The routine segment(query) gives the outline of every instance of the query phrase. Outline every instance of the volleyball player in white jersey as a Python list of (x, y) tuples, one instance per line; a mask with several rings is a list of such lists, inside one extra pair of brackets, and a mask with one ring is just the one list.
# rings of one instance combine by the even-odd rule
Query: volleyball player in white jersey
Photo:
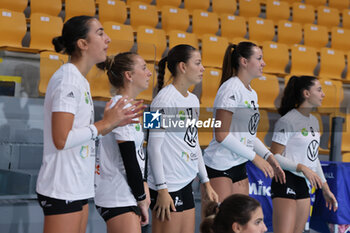
[[(141, 224), (148, 224), (148, 211), (150, 200), (146, 180), (145, 167), (145, 155), (143, 151), (144, 134), (141, 125), (138, 123), (115, 128), (112, 132), (101, 138), (96, 157), (95, 188), (95, 203), (98, 211), (106, 222), (108, 233), (141, 233)], [(146, 64), (142, 57), (134, 53), (127, 52), (121, 53), (113, 57), (108, 57), (105, 62), (98, 64), (98, 67), (106, 71), (111, 84), (116, 91), (117, 95), (112, 98), (113, 102), (112, 107), (123, 96), (128, 96), (135, 99), (141, 92), (148, 88), (151, 72), (147, 69)], [(142, 217), (140, 225), (140, 216)]]
[[(196, 127), (191, 126), (180, 128), (170, 127), (166, 129), (165, 125), (161, 125), (163, 128), (157, 131), (151, 130), (149, 136), (148, 149), (150, 169), (148, 180), (150, 189), (152, 216), (152, 233), (159, 233), (165, 232), (169, 233), (194, 232), (195, 228), (195, 219), (194, 202), (191, 183), (198, 173), (201, 182), (204, 183), (205, 191), (205, 195), (201, 198), (207, 198), (211, 200), (217, 200), (217, 195), (210, 186), (202, 157), (201, 151), (198, 140), (198, 132)], [(201, 62), (201, 57), (199, 51), (189, 45), (177, 45), (169, 51), (168, 56), (159, 61), (158, 88), (162, 88), (154, 99), (151, 105), (152, 111), (157, 111), (163, 114), (161, 118), (170, 120), (177, 123), (189, 120), (198, 120), (199, 112), (199, 101), (197, 97), (188, 91), (191, 85), (198, 84), (202, 79), (204, 68)], [(165, 64), (173, 76), (173, 83), (163, 88)]]
[[(258, 168), (264, 172), (265, 176), (273, 177), (275, 173), (277, 179), (284, 181), (284, 173), (272, 154), (256, 136), (256, 133), (260, 117), (258, 107), (258, 98), (256, 92), (251, 88), (250, 83), (253, 79), (261, 76), (264, 65), (262, 50), (251, 42), (242, 42), (237, 45), (229, 45), (226, 51), (223, 63), (223, 69), (221, 83), (214, 102), (214, 118), (222, 122), (221, 128), (214, 129), (214, 137), (204, 152), (204, 159), (211, 185), (218, 194), (220, 202), (232, 194), (239, 193), (249, 195), (249, 187), (246, 166), (248, 160), (252, 161)], [(205, 206), (204, 201), (201, 206)]]
[(38, 196), (38, 200), (44, 212), (44, 233), (65, 233), (85, 233), (88, 216), (88, 210), (87, 199), (94, 197), (95, 144), (95, 140), (100, 135), (104, 135), (116, 127), (135, 122), (134, 118), (139, 116), (132, 111), (135, 106), (125, 109), (124, 106), (130, 102), (125, 97), (110, 109), (111, 102), (107, 103), (102, 120), (94, 123), (94, 111), (89, 84), (85, 77), (93, 65), (106, 60), (106, 52), (110, 38), (105, 34), (101, 25), (97, 19), (89, 16), (80, 16), (69, 19), (63, 26), (62, 35), (53, 39), (53, 43), (57, 52), (63, 51), (71, 56), (69, 63), (62, 65), (51, 78), (47, 88), (44, 105), (44, 149), (42, 165), (39, 172), (36, 189)]
[(308, 183), (317, 188), (322, 188), (327, 207), (336, 211), (337, 207), (337, 202), (326, 181), (318, 156), (318, 150), (320, 142), (319, 123), (316, 117), (311, 114), (312, 109), (320, 106), (322, 101), (325, 96), (320, 83), (315, 77), (309, 76), (292, 76), (285, 88), (280, 107), (278, 110), (282, 117), (276, 123), (272, 140), (271, 150), (285, 171), (286, 177), (286, 183), (282, 184), (278, 182), (272, 181), (271, 188), (271, 195), (273, 202), (273, 230), (277, 233), (298, 233), (303, 232), (306, 223), (310, 212), (310, 199)]

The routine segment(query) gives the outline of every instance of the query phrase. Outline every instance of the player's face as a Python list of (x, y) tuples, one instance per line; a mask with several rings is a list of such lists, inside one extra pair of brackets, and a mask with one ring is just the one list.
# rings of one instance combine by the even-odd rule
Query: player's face
[(191, 84), (197, 84), (202, 81), (203, 76), (204, 68), (201, 62), (201, 56), (199, 52), (200, 51), (193, 51), (190, 59), (187, 61), (186, 66), (186, 70), (185, 74), (187, 78)]
[(133, 57), (134, 63), (134, 68), (132, 72), (131, 73), (132, 85), (134, 86), (141, 91), (142, 91), (148, 88), (149, 84), (149, 81), (152, 74), (148, 68), (147, 69), (146, 63), (142, 57), (138, 55), (136, 55)]
[(259, 207), (254, 211), (252, 212), (251, 217), (251, 218), (248, 223), (244, 226), (243, 226), (241, 231), (239, 232), (242, 233), (263, 233), (267, 231), (267, 229), (264, 223), (263, 218), (264, 218), (263, 215), (262, 209), (263, 208)]
[(89, 22), (89, 29), (90, 27), (87, 37), (88, 48), (87, 50), (88, 56), (92, 57), (94, 59), (95, 63), (99, 63), (105, 61), (107, 56), (108, 43), (111, 41), (107, 34), (105, 33), (101, 24), (97, 19), (91, 19)]
[(322, 87), (319, 81), (318, 80), (314, 80), (314, 85), (309, 88), (311, 89), (307, 90), (308, 97), (307, 95), (305, 98), (305, 100), (309, 102), (312, 107), (317, 107), (321, 106), (323, 98), (325, 97), (325, 95), (322, 89)]
[(247, 61), (247, 70), (251, 77), (254, 78), (262, 76), (263, 69), (265, 66), (266, 65), (263, 59), (263, 55), (262, 50), (258, 47), (255, 46), (251, 48), (253, 53), (251, 56)]

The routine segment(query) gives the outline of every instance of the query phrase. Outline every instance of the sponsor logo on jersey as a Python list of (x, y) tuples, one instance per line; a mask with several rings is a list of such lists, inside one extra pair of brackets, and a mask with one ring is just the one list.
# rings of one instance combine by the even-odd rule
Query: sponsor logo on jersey
[(148, 112), (144, 112), (143, 118), (144, 120), (143, 127), (146, 129), (159, 129), (161, 126), (161, 115), (162, 115), (158, 109), (155, 113), (154, 111)]
[(256, 184), (255, 182), (249, 183), (249, 193), (250, 195), (265, 196), (271, 196), (271, 185), (265, 186), (262, 180), (260, 178)]
[(141, 127), (139, 123), (134, 125), (136, 126), (135, 127), (136, 131), (140, 131)]
[(291, 194), (296, 195), (295, 191), (292, 189), (288, 187), (286, 193), (287, 194)]
[(68, 200), (67, 200), (65, 201), (66, 205), (68, 205), (74, 201)]
[(178, 114), (178, 115), (180, 119), (181, 120), (185, 120), (186, 118), (185, 112), (182, 110), (180, 110)]
[(143, 147), (142, 143), (138, 149), (137, 148), (137, 153), (140, 159), (143, 161), (145, 160), (145, 156), (143, 151)]
[(281, 129), (280, 131), (279, 129), (279, 133), (285, 133), (285, 129)]
[(75, 98), (74, 93), (71, 91), (68, 95), (67, 93), (67, 97), (74, 98)]
[(235, 95), (233, 95), (229, 97), (231, 99), (235, 101), (236, 100)]
[(301, 133), (303, 136), (308, 136), (308, 132), (306, 128), (302, 128)]
[(186, 132), (184, 136), (184, 140), (189, 146), (194, 148), (195, 147), (196, 147), (198, 139), (197, 137), (198, 133), (198, 130), (196, 126), (189, 126), (188, 128), (187, 126)]
[(182, 206), (183, 205), (183, 201), (177, 196), (175, 198), (175, 202), (174, 203), (175, 207), (178, 206)]
[(188, 162), (189, 161), (189, 157), (190, 157), (188, 153), (186, 152), (182, 152), (182, 153), (181, 157), (187, 161)]
[(100, 166), (98, 163), (95, 167), (95, 174), (100, 175)]
[(86, 146), (82, 146), (80, 152), (80, 157), (84, 159), (88, 157), (89, 153), (89, 146), (88, 145)]
[(310, 131), (313, 137), (315, 136), (315, 131), (314, 133), (313, 127), (310, 127)]
[(85, 97), (85, 100), (86, 104), (89, 104), (89, 97), (87, 92), (84, 93)]
[(308, 160), (315, 161), (317, 158), (319, 146), (319, 144), (317, 140), (312, 140), (309, 144), (307, 150), (307, 157), (310, 159)]
[(248, 129), (250, 134), (253, 135), (256, 133), (258, 126), (260, 118), (260, 114), (259, 113), (255, 113), (250, 119), (248, 125)]

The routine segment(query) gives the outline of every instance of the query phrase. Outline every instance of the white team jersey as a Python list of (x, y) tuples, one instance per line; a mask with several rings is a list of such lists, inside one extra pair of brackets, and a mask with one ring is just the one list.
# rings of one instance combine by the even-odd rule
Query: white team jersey
[[(216, 109), (222, 109), (233, 113), (230, 128), (230, 133), (239, 140), (244, 145), (253, 150), (257, 130), (260, 117), (257, 101), (258, 101), (256, 92), (252, 89), (248, 90), (238, 77), (232, 77), (221, 85), (217, 93), (214, 103), (214, 119), (216, 116)], [(204, 161), (207, 166), (217, 170), (226, 170), (230, 168), (242, 164), (248, 160), (238, 154), (232, 152), (216, 141), (214, 132), (214, 136), (208, 147), (204, 150)]]
[[(125, 126), (115, 128), (113, 131), (101, 138), (96, 158), (95, 185), (95, 201), (96, 205), (107, 208), (136, 205), (137, 203), (128, 184), (124, 164), (117, 141), (134, 141), (137, 157), (143, 175), (144, 177), (145, 163), (145, 157), (143, 151), (144, 134), (142, 130), (141, 126), (138, 122), (137, 124), (129, 124)], [(113, 97), (113, 102), (111, 107), (115, 105), (116, 103), (122, 96), (118, 95)], [(129, 103), (126, 107), (132, 106)]]
[[(174, 129), (174, 127), (165, 128), (165, 134), (163, 143), (161, 147), (161, 152), (163, 164), (163, 169), (168, 191), (171, 192), (177, 191), (189, 184), (196, 176), (198, 172), (198, 150), (199, 146), (198, 137), (198, 131), (196, 127), (187, 127)], [(195, 95), (189, 92), (187, 97), (185, 97), (171, 84), (161, 89), (161, 90), (154, 99), (151, 105), (151, 110), (155, 112), (158, 108), (163, 113), (161, 117), (162, 119), (166, 116), (170, 117), (173, 123), (182, 121), (187, 122), (187, 120), (195, 119), (197, 122), (199, 115), (199, 100)], [(151, 189), (157, 190), (150, 164), (149, 167), (150, 170), (148, 178), (148, 184)], [(168, 125), (170, 124), (166, 121)]]
[(88, 126), (94, 122), (94, 111), (93, 104), (90, 93), (90, 87), (88, 81), (84, 78), (75, 65), (68, 63), (61, 66), (54, 74), (50, 80), (46, 91), (44, 106), (44, 146), (43, 159), (38, 178), (36, 191), (40, 194), (58, 199), (71, 200), (77, 200), (90, 198), (94, 196), (94, 178), (95, 156), (95, 142), (91, 140), (81, 145), (69, 149), (57, 150), (53, 142), (51, 126), (52, 128), (52, 112), (66, 112), (74, 114), (74, 120), (72, 128), (79, 128)]
[[(314, 171), (316, 171), (316, 167), (318, 163), (318, 153), (320, 138), (319, 127), (319, 123), (316, 117), (310, 114), (309, 117), (302, 115), (297, 109), (293, 109), (287, 113), (276, 122), (274, 132), (272, 139), (275, 142), (285, 146), (285, 149), (283, 153), (283, 156), (297, 163), (300, 163), (308, 167)], [(304, 175), (300, 172), (292, 172), (297, 175), (304, 177)]]

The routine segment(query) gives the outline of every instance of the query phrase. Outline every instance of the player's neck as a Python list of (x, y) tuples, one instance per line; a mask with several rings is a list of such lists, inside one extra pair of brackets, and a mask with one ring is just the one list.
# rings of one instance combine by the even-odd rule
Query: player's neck
[(179, 78), (175, 79), (174, 79), (173, 83), (172, 83), (177, 90), (185, 97), (189, 96), (188, 95), (188, 90), (191, 85), (187, 82), (186, 81)]

